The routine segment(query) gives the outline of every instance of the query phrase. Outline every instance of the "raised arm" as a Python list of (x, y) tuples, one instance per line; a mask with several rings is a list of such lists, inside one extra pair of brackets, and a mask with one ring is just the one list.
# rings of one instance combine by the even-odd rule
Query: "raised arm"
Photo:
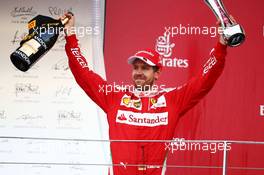
[(219, 41), (215, 47), (213, 49), (210, 54), (210, 57), (203, 66), (199, 73), (194, 77), (190, 79), (188, 83), (170, 92), (169, 94), (174, 100), (175, 98), (175, 107), (177, 108), (180, 115), (181, 116), (196, 104), (211, 90), (219, 76), (220, 76), (223, 70), (225, 62), (226, 50), (226, 44), (222, 43)]
[[(94, 102), (98, 105), (106, 112), (108, 111), (108, 102), (109, 94), (107, 94), (104, 90), (107, 85), (107, 82), (98, 75), (91, 70), (89, 68), (85, 58), (82, 55), (80, 49), (78, 45), (78, 41), (75, 34), (71, 30), (74, 25), (74, 16), (71, 16), (71, 18), (67, 25), (65, 26), (66, 40), (66, 45), (65, 47), (66, 53), (68, 57), (69, 66), (74, 76), (76, 81), (79, 85)], [(67, 14), (65, 15), (69, 15), (71, 14)]]

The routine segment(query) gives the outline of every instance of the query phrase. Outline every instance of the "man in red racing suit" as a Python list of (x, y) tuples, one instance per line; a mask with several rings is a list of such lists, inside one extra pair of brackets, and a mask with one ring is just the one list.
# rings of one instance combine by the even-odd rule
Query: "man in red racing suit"
[[(75, 34), (67, 33), (65, 49), (69, 60), (69, 66), (78, 84), (93, 101), (106, 113), (109, 126), (109, 136), (110, 140), (172, 140), (175, 128), (179, 118), (209, 92), (220, 75), (224, 67), (226, 51), (226, 44), (220, 40), (210, 53), (210, 57), (199, 73), (184, 85), (178, 88), (166, 89), (162, 91), (154, 90), (142, 91), (138, 90), (132, 91), (127, 90), (108, 92), (102, 90), (101, 87), (107, 87), (107, 82), (98, 75), (89, 69), (86, 60), (81, 54)], [(167, 151), (165, 143), (157, 142), (149, 142), (111, 142), (112, 161), (115, 166), (113, 168), (114, 175), (159, 175), (161, 174)], [(132, 77), (136, 87), (148, 84), (145, 82), (149, 81), (148, 85), (152, 86), (154, 81), (158, 78), (162, 65), (161, 65), (155, 52), (147, 50), (139, 52), (128, 60), (133, 66)], [(145, 73), (144, 71), (153, 71), (149, 74)], [(155, 66), (158, 70), (153, 70)]]

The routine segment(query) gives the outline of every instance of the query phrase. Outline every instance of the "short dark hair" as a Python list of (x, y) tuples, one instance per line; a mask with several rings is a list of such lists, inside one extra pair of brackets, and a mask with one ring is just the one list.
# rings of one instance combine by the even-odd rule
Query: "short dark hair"
[(152, 66), (155, 73), (156, 72), (159, 70), (159, 67), (157, 66)]

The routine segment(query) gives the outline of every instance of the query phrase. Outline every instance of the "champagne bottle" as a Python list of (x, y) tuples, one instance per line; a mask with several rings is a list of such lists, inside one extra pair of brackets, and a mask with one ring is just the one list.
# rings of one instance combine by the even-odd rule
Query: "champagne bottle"
[(39, 15), (38, 15), (28, 22), (28, 27), (29, 31), (28, 35), (24, 37), (22, 41), (21, 40), (20, 45), (10, 56), (10, 58), (15, 67), (20, 70), (24, 72), (26, 71), (53, 47), (58, 37), (60, 32), (62, 31), (65, 24), (69, 21), (69, 17), (65, 17), (64, 19), (58, 20), (52, 18), (47, 16)]

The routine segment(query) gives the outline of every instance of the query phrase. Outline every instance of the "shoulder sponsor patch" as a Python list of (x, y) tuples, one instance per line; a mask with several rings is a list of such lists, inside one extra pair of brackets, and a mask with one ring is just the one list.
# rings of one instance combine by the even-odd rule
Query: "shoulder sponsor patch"
[(203, 68), (203, 75), (207, 74), (210, 70), (210, 68), (211, 70), (216, 63), (217, 63), (217, 58), (216, 60), (215, 56), (212, 55), (204, 65)]
[(88, 68), (88, 66), (83, 56), (81, 55), (80, 50), (79, 48), (71, 48), (71, 52), (72, 54), (76, 59), (82, 68)]
[(120, 110), (118, 110), (116, 118), (116, 122), (119, 123), (130, 125), (138, 126), (155, 127), (155, 126), (168, 125), (168, 112), (158, 113), (138, 113), (130, 111)]

